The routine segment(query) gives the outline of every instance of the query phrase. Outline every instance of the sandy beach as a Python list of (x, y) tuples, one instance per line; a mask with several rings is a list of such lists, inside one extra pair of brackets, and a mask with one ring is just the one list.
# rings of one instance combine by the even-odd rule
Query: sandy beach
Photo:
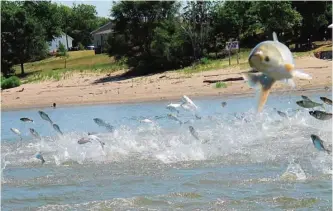
[[(115, 103), (127, 103), (162, 100), (178, 100), (182, 95), (186, 95), (192, 98), (206, 96), (221, 96), (221, 98), (229, 96), (255, 94), (255, 89), (250, 88), (243, 80), (226, 82), (227, 88), (216, 88), (214, 84), (204, 83), (203, 80), (220, 80), (241, 77), (241, 73), (248, 70), (242, 70), (236, 67), (190, 74), (186, 74), (177, 72), (168, 72), (147, 76), (128, 79), (123, 79), (116, 77), (122, 73), (118, 72), (106, 75), (86, 74), (76, 74), (69, 78), (59, 81), (50, 81), (31, 84), (24, 84), (19, 87), (1, 91), (1, 107), (2, 111), (42, 107), (49, 107), (55, 102), (57, 106), (80, 105)], [(295, 79), (296, 86), (295, 90), (283, 82), (279, 82), (274, 85), (272, 92), (304, 92), (314, 90), (324, 90), (332, 87), (332, 61), (322, 60), (312, 57), (303, 57), (295, 60), (296, 67), (311, 75), (314, 78), (310, 81)], [(19, 92), (23, 87), (23, 91)]]

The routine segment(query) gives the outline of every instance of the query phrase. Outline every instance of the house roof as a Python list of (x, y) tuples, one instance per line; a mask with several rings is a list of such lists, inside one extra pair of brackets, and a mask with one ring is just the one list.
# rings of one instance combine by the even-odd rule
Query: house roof
[(90, 34), (103, 34), (112, 32), (111, 27), (112, 29), (112, 23), (111, 21), (106, 24), (91, 32)]
[(327, 27), (330, 28), (332, 28), (333, 26), (333, 24), (331, 24)]

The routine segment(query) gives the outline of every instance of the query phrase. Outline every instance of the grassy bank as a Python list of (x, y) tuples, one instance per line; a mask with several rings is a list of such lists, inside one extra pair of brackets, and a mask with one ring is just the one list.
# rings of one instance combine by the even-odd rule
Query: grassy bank
[[(22, 79), (22, 83), (29, 83), (47, 80), (59, 80), (70, 77), (75, 73), (108, 73), (120, 70), (124, 70), (128, 69), (125, 61), (117, 62), (111, 57), (105, 54), (101, 54), (95, 55), (93, 50), (86, 50), (84, 51), (77, 51), (69, 52), (69, 55), (66, 60), (66, 69), (65, 66), (65, 59), (61, 57), (53, 57), (40, 61), (28, 63), (24, 64), (25, 70), (27, 76)], [(238, 68), (242, 70), (248, 69), (249, 67), (247, 59), (251, 49), (241, 49), (239, 55), (239, 64), (237, 64), (237, 55), (235, 54), (231, 56), (231, 65), (229, 65), (229, 58), (227, 57), (223, 59), (215, 59), (203, 58), (198, 62), (191, 66), (176, 70), (173, 70), (181, 74), (189, 74), (206, 71), (229, 68)], [(317, 45), (318, 48), (310, 51), (293, 53), (295, 58), (307, 56), (313, 56), (315, 51), (332, 48), (332, 43), (323, 45)], [(20, 72), (20, 67), (16, 65), (15, 70), (18, 75)]]
[[(124, 62), (117, 62), (111, 57), (107, 55), (103, 54), (99, 54), (95, 55), (93, 50), (87, 50), (85, 51), (78, 51), (68, 52), (68, 56), (66, 59), (66, 69), (65, 66), (65, 58), (59, 57), (53, 57), (43, 60), (24, 64), (25, 71), (27, 75), (23, 80), (23, 83), (28, 83), (41, 81), (48, 80), (60, 80), (64, 78), (69, 77), (73, 74), (79, 72), (99, 73), (116, 71), (128, 68)], [(15, 66), (16, 75), (20, 73), (20, 66)]]

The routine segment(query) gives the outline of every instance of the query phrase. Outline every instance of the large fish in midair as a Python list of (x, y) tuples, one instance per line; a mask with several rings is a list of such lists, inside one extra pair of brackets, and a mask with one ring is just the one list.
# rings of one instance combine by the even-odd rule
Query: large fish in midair
[(261, 112), (266, 102), (272, 87), (276, 81), (283, 81), (290, 85), (290, 86), (295, 87), (293, 79), (295, 77), (308, 80), (312, 79), (311, 76), (299, 70), (295, 69), (295, 65), (293, 57), (291, 52), (287, 46), (278, 41), (277, 36), (275, 32), (273, 32), (273, 41), (265, 41), (258, 44), (254, 48), (251, 52), (248, 59), (250, 67), (262, 73), (257, 75), (250, 73), (244, 73), (243, 76), (244, 80), (248, 81), (250, 86), (255, 86), (259, 84), (261, 85), (261, 91), (257, 111)]

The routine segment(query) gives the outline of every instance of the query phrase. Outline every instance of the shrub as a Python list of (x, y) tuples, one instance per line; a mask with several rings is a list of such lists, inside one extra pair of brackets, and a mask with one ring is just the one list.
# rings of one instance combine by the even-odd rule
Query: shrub
[(19, 78), (15, 76), (12, 76), (8, 78), (1, 77), (1, 89), (7, 89), (16, 87), (21, 85), (21, 82)]
[(223, 82), (217, 82), (215, 85), (216, 88), (227, 88), (227, 84)]
[(79, 42), (78, 45), (79, 50), (84, 50), (85, 48), (83, 44)]

